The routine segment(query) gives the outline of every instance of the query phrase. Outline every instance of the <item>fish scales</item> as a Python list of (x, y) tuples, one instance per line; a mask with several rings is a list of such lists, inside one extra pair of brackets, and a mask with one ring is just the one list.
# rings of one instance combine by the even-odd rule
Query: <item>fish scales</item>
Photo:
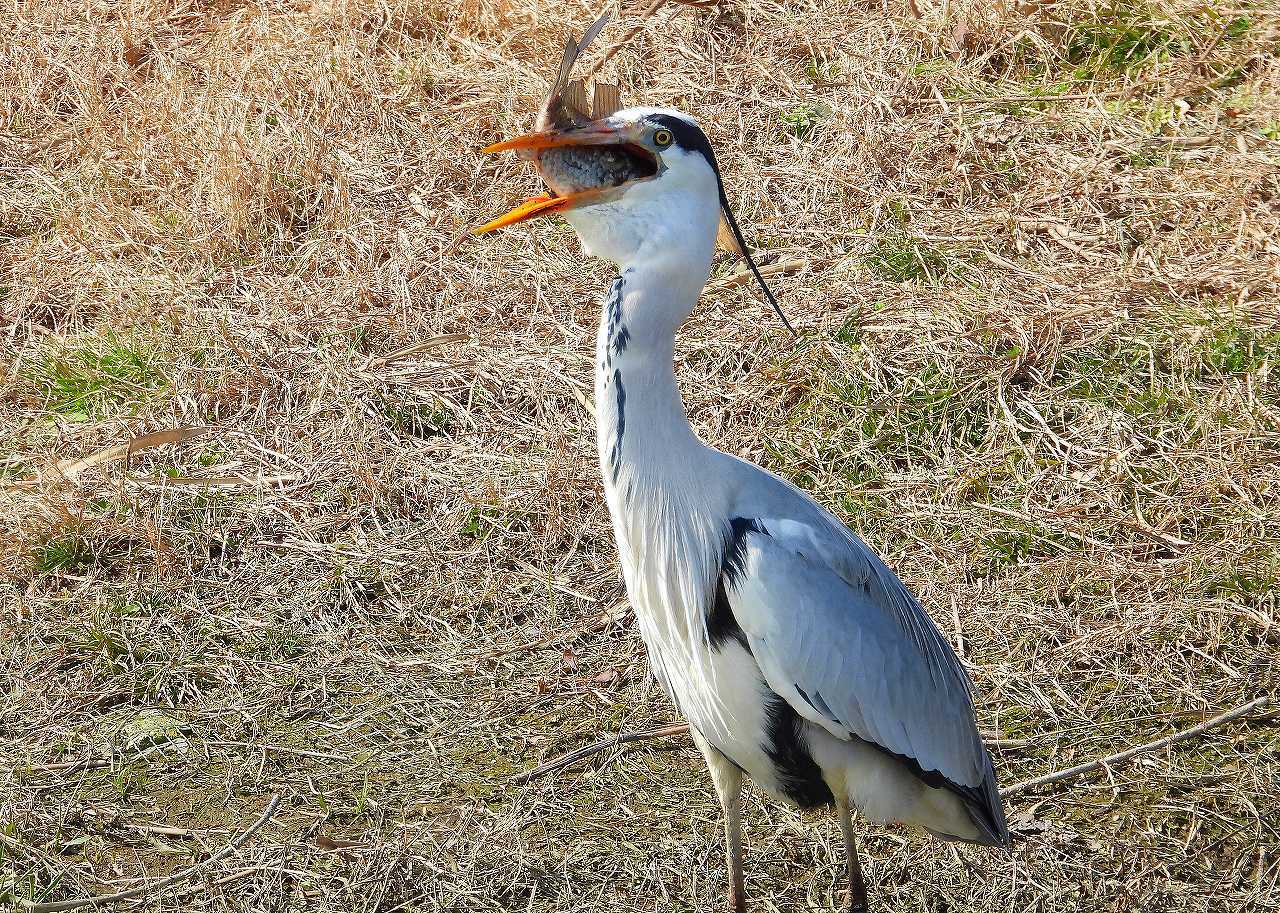
[(563, 195), (604, 186), (618, 186), (628, 181), (645, 177), (647, 173), (636, 159), (614, 147), (556, 147), (543, 151), (538, 158), (538, 166), (547, 185), (558, 194)]

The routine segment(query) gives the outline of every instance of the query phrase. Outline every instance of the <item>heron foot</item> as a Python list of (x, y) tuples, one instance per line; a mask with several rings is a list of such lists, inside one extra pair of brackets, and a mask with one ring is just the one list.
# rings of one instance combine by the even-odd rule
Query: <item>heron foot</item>
[(843, 913), (867, 913), (869, 906), (866, 888), (864, 883), (850, 883), (846, 902), (843, 908)]
[(848, 890), (847, 900), (843, 907), (843, 913), (867, 913), (869, 905), (866, 887), (860, 876), (859, 871), (857, 881), (851, 880)]
[(844, 913), (866, 913), (869, 909), (865, 893), (859, 898), (850, 896), (844, 908)]

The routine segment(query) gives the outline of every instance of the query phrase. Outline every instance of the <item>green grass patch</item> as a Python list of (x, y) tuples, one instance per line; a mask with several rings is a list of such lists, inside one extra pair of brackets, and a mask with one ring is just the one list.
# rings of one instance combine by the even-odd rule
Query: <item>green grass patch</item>
[(1073, 25), (1067, 33), (1065, 55), (1068, 62), (1076, 68), (1076, 78), (1086, 80), (1109, 74), (1122, 74), (1171, 57), (1195, 53), (1203, 39), (1219, 33), (1222, 41), (1234, 41), (1244, 37), (1254, 28), (1249, 16), (1241, 15), (1228, 19), (1210, 4), (1198, 9), (1185, 9), (1175, 16), (1168, 7), (1129, 0), (1119, 0), (1095, 10), (1093, 15)]
[[(990, 82), (975, 72), (962, 82), (963, 70), (955, 73), (956, 84), (938, 86), (945, 98), (990, 99), (990, 109), (1013, 114), (1044, 112), (1064, 94), (1077, 102), (1076, 94), (1097, 82), (1122, 78), (1174, 58), (1194, 58), (1212, 44), (1224, 50), (1226, 45), (1255, 35), (1257, 23), (1247, 15), (1235, 15), (1213, 5), (1172, 7), (1143, 0), (1111, 0), (1087, 13), (1065, 8), (1047, 8), (1038, 35), (1026, 34), (1010, 44), (1001, 77)], [(1221, 88), (1242, 80), (1246, 71), (1237, 63), (1219, 76), (1213, 87)], [(917, 64), (911, 72), (928, 77), (947, 72), (946, 60)]]
[(904, 232), (895, 232), (882, 236), (863, 258), (863, 264), (871, 273), (884, 280), (900, 283), (911, 281), (921, 281), (934, 282), (957, 273), (969, 259), (955, 252), (924, 242)]
[(165, 642), (150, 639), (131, 623), (131, 619), (145, 619), (157, 610), (151, 598), (144, 596), (142, 601), (117, 598), (84, 607), (67, 628), (64, 642), (66, 649), (63, 662), (69, 666), (82, 666), (92, 669), (99, 677), (114, 678), (130, 675), (148, 664), (164, 664), (168, 658)]
[(830, 110), (823, 105), (814, 103), (805, 103), (793, 107), (781, 114), (779, 118), (780, 124), (784, 132), (802, 141), (808, 139), (814, 132), (820, 122), (830, 115)]
[(811, 55), (805, 61), (802, 69), (805, 77), (815, 88), (829, 85), (842, 79), (844, 75), (840, 67), (827, 61)]
[(72, 535), (63, 535), (46, 540), (33, 548), (31, 552), (32, 567), (35, 573), (42, 576), (58, 573), (75, 573), (85, 570), (95, 562), (94, 554), (88, 543), (80, 537)]
[(1269, 364), (1280, 362), (1280, 332), (1231, 320), (1212, 320), (1197, 314), (1183, 322), (1177, 313), (1162, 321), (1135, 325), (1134, 335), (1068, 354), (1059, 363), (1055, 376), (1069, 396), (1122, 410), (1138, 419), (1160, 418), (1180, 423), (1205, 414), (1196, 389), (1206, 383), (1220, 383), (1254, 374)]
[[(801, 485), (808, 481), (797, 477), (817, 460), (818, 467), (837, 468), (845, 472), (856, 465), (856, 476), (849, 477), (849, 489), (841, 495), (852, 498), (848, 508), (867, 517), (889, 506), (875, 493), (882, 477), (912, 468), (931, 470), (950, 463), (951, 455), (941, 446), (944, 438), (951, 448), (963, 449), (982, 445), (990, 432), (992, 418), (986, 410), (972, 409), (971, 396), (961, 395), (961, 387), (978, 379), (958, 376), (954, 365), (938, 362), (922, 365), (917, 373), (900, 378), (885, 378), (885, 385), (874, 387), (855, 373), (823, 380), (807, 399), (794, 408), (788, 438), (803, 443), (800, 451), (778, 452), (783, 462), (792, 463), (799, 456), (803, 462), (789, 475)], [(855, 349), (849, 357), (872, 364), (876, 356), (872, 352)]]
[(416, 437), (422, 439), (448, 435), (453, 429), (454, 416), (443, 405), (433, 399), (429, 402), (384, 402), (384, 412), (388, 421), (397, 434), (403, 437)]
[(466, 513), (458, 530), (459, 537), (466, 542), (486, 542), (495, 535), (525, 534), (534, 527), (534, 516), (529, 512), (514, 508), (491, 505), (478, 505), (470, 508)]
[(999, 577), (1005, 566), (1017, 566), (1067, 552), (1071, 549), (1072, 541), (1058, 532), (1006, 519), (1001, 519), (1002, 528), (991, 529), (979, 536), (975, 544), (976, 576)]
[(1224, 38), (1230, 40), (1238, 39), (1245, 36), (1252, 29), (1252, 21), (1246, 16), (1239, 16), (1229, 21), (1224, 30)]
[(1122, 73), (1143, 65), (1152, 59), (1189, 51), (1191, 47), (1190, 38), (1172, 23), (1159, 17), (1155, 10), (1126, 3), (1119, 3), (1099, 9), (1093, 18), (1084, 20), (1073, 29), (1067, 42), (1066, 56), (1082, 79), (1098, 72)]
[[(1060, 97), (1071, 93), (1074, 88), (1074, 79), (1062, 79), (1058, 73), (1036, 72), (1034, 79), (1039, 80), (1017, 83), (999, 82), (995, 83), (985, 82), (967, 85), (953, 85), (943, 90), (944, 97), (964, 101), (991, 99), (982, 109), (982, 114), (974, 120), (979, 121), (993, 112), (1016, 116), (1044, 112), (1060, 101)], [(1006, 97), (1011, 95), (1018, 96), (1015, 100)]]
[(1242, 376), (1260, 370), (1265, 363), (1280, 361), (1280, 332), (1260, 332), (1243, 325), (1229, 325), (1213, 324), (1202, 339), (1197, 351), (1193, 353), (1197, 373), (1203, 375)]
[(134, 405), (151, 397), (168, 386), (168, 377), (162, 366), (162, 356), (158, 346), (142, 338), (109, 332), (100, 337), (84, 339), (50, 354), (28, 366), (26, 376), (41, 396), (45, 409), (70, 418), (91, 418), (116, 409)]

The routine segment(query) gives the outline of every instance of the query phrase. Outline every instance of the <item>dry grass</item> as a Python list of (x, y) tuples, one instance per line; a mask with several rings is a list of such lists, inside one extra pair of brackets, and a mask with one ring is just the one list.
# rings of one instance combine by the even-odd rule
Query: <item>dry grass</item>
[[(696, 754), (684, 743), (641, 744), (525, 788), (506, 787), (506, 776), (611, 731), (670, 721), (624, 606), (585, 413), (596, 301), (609, 271), (583, 259), (569, 229), (551, 222), (453, 248), (459, 234), (536, 186), (532, 175), (472, 150), (526, 126), (564, 34), (589, 20), (587, 6), (480, 1), (20, 3), (0, 38), (0, 235), (13, 272), (0, 279), (0, 586), (4, 656), (0, 729), (0, 876), (19, 897), (69, 898), (157, 879), (220, 848), (280, 790), (280, 811), (239, 853), (136, 910), (680, 910), (720, 905), (718, 814)], [(983, 724), (1016, 741), (996, 759), (1006, 783), (1139, 742), (1255, 696), (1276, 693), (1280, 570), (1280, 27), (1273, 5), (1064, 1), (1027, 4), (750, 3), (657, 20), (611, 63), (630, 99), (676, 105), (705, 118), (756, 244), (809, 267), (774, 283), (805, 339), (795, 347), (746, 285), (710, 294), (681, 341), (681, 369), (694, 422), (711, 441), (798, 480), (864, 532), (961, 642), (983, 700)], [(1280, 739), (1268, 719), (1225, 728), (1106, 775), (1032, 791), (1012, 801), (1018, 848), (1009, 858), (868, 830), (881, 910), (1273, 910), (1280, 901)], [(749, 890), (760, 910), (832, 909), (837, 898), (834, 822), (755, 801), (749, 806)], [(211, 424), (216, 433), (60, 476), (55, 467), (148, 431)]]

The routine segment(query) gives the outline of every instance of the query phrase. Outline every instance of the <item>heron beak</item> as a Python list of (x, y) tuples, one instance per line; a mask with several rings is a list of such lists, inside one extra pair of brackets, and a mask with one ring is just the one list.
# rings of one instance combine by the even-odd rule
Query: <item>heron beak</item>
[(511, 225), (537, 217), (561, 212), (598, 201), (606, 196), (606, 191), (611, 191), (616, 188), (607, 187), (592, 189), (559, 197), (544, 194), (530, 199), (504, 214), (479, 227), (472, 229), (471, 234), (477, 236)]
[(599, 120), (578, 128), (553, 129), (535, 132), (484, 147), (481, 152), (485, 154), (506, 151), (515, 151), (523, 153), (531, 153), (551, 148), (586, 145), (612, 145), (630, 141), (630, 131), (625, 128), (611, 125), (606, 120)]
[[(523, 158), (534, 158), (539, 151), (568, 146), (611, 145), (629, 142), (632, 136), (627, 128), (613, 126), (602, 120), (577, 128), (539, 131), (484, 147), (482, 153), (515, 151)], [(510, 211), (471, 231), (476, 236), (537, 217), (562, 212), (599, 201), (617, 188), (609, 185), (560, 196), (544, 194), (526, 201)]]

